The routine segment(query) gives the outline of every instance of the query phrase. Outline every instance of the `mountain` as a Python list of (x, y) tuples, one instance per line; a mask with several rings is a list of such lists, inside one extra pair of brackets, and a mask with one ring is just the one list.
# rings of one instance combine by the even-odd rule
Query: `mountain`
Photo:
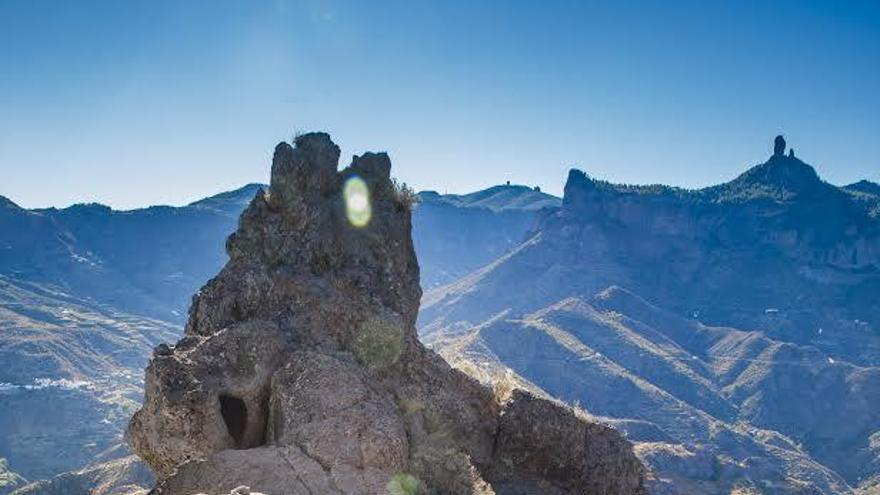
[[(81, 204), (61, 209), (24, 210), (6, 198), (0, 197), (0, 273), (23, 280), (52, 284), (79, 296), (111, 305), (121, 310), (173, 322), (183, 322), (191, 294), (227, 259), (223, 248), (226, 236), (234, 230), (240, 214), (263, 185), (251, 184), (198, 201), (183, 207), (156, 206), (122, 212), (99, 204)], [(419, 195), (420, 205), (415, 214), (415, 240), (429, 268), (423, 276), (422, 285), (432, 287), (449, 282), (494, 259), (521, 242), (535, 221), (537, 209), (560, 204), (558, 198), (521, 186), (498, 186), (466, 195), (441, 195), (428, 191)], [(454, 224), (465, 228), (450, 229)]]
[[(252, 184), (180, 207), (161, 206), (121, 212), (101, 205), (76, 205), (69, 208), (27, 210), (0, 196), (0, 358), (5, 365), (0, 372), (0, 458), (7, 458), (13, 471), (33, 481), (127, 454), (120, 444), (123, 426), (142, 398), (142, 370), (154, 346), (177, 339), (192, 295), (226, 260), (224, 245), (244, 209), (264, 185)], [(437, 285), (497, 257), (522, 240), (537, 218), (533, 207), (542, 203), (560, 203), (559, 199), (519, 186), (498, 186), (492, 193), (454, 196), (455, 200), (426, 192), (414, 215), (414, 239), (429, 261), (426, 272), (440, 274), (437, 278), (423, 277), (422, 283)], [(459, 197), (495, 197), (492, 208)], [(53, 480), (53, 486), (84, 478), (72, 475)], [(89, 473), (113, 470), (113, 466), (91, 467)], [(46, 403), (54, 404), (50, 411), (41, 406)]]
[(880, 403), (880, 260), (880, 224), (869, 203), (851, 192), (822, 181), (811, 167), (794, 156), (778, 153), (730, 182), (698, 191), (661, 186), (627, 186), (598, 181), (575, 169), (568, 175), (562, 207), (546, 211), (530, 238), (504, 256), (453, 283), (426, 293), (419, 318), (422, 338), (457, 366), (489, 381), (509, 373), (534, 390), (580, 406), (628, 431), (641, 457), (656, 472), (651, 487), (656, 493), (725, 493), (746, 483), (763, 493), (845, 493), (880, 470), (880, 416), (875, 405)]
[(127, 313), (70, 295), (57, 287), (27, 282), (0, 275), (0, 360), (4, 365), (0, 371), (0, 458), (7, 458), (12, 469), (28, 480), (39, 480), (107, 458), (115, 457), (122, 442), (121, 430), (141, 400), (142, 378), (139, 373), (153, 347), (178, 335), (179, 330), (172, 324)]
[(117, 211), (99, 204), (81, 204), (62, 209), (23, 210), (7, 200), (0, 210), (0, 273), (22, 280), (51, 284), (76, 295), (110, 305), (121, 310), (164, 320), (182, 322), (188, 297), (225, 259), (222, 241), (235, 226), (238, 214), (246, 203), (246, 198), (253, 197), (259, 186), (250, 185), (182, 207), (157, 206), (129, 211)]
[(227, 244), (230, 261), (195, 296), (184, 336), (175, 346), (158, 346), (147, 370), (144, 405), (133, 417), (126, 434), (130, 446), (158, 475), (157, 494), (229, 493), (242, 484), (260, 492), (298, 495), (372, 493), (568, 494), (585, 493), (644, 495), (644, 470), (628, 442), (613, 429), (587, 419), (559, 404), (519, 390), (501, 395), (454, 369), (418, 341), (415, 326), (420, 297), (419, 268), (410, 234), (412, 195), (390, 180), (391, 163), (386, 153), (366, 153), (338, 172), (339, 149), (325, 133), (297, 135), (294, 146), (283, 142), (275, 148), (270, 188), (252, 200)]
[(874, 183), (866, 180), (862, 180), (855, 183), (845, 186), (844, 189), (855, 194), (856, 197), (870, 205), (871, 216), (875, 218), (880, 218), (880, 184)]
[(259, 190), (268, 188), (265, 184), (252, 183), (234, 190), (220, 193), (207, 198), (202, 199), (189, 204), (188, 208), (211, 211), (237, 221), (241, 213), (248, 205)]
[(880, 184), (865, 180), (862, 180), (855, 183), (844, 186), (844, 189), (850, 191), (859, 192), (868, 195), (880, 197)]
[[(580, 411), (627, 433), (653, 471), (652, 489), (659, 493), (713, 493), (750, 477), (787, 488), (801, 482), (804, 492), (845, 493), (848, 483), (871, 494), (879, 471), (876, 417), (877, 315), (876, 230), (880, 201), (867, 180), (839, 188), (822, 181), (808, 165), (793, 157), (775, 156), (727, 184), (699, 190), (611, 184), (575, 171), (569, 177), (564, 201), (523, 186), (502, 185), (465, 196), (420, 192), (412, 232), (425, 292), (420, 318), (421, 337), (458, 367), (487, 381), (518, 385), (580, 407)], [(156, 343), (174, 341), (180, 334), (191, 294), (223, 265), (225, 237), (236, 228), (238, 215), (264, 186), (254, 184), (181, 207), (155, 207), (124, 212), (93, 204), (61, 209), (27, 210), (0, 196), (0, 355), (6, 367), (0, 378), (0, 458), (9, 458), (0, 479), (37, 480), (72, 471), (41, 486), (61, 492), (101, 473), (106, 480), (128, 452), (120, 446), (122, 427), (142, 398), (141, 370)], [(64, 424), (42, 406), (49, 402)]]
[(258, 188), (252, 185), (183, 207), (156, 207), (120, 212), (101, 205), (90, 204), (61, 209), (25, 210), (4, 197), (0, 202), (0, 358), (4, 364), (0, 374), (0, 458), (6, 458), (13, 470), (29, 480), (37, 480), (125, 454), (121, 432), (142, 398), (142, 370), (153, 347), (176, 337), (191, 293), (225, 260), (222, 241), (234, 227), (245, 197), (252, 197)]
[(513, 185), (509, 184), (494, 186), (487, 189), (467, 194), (449, 194), (441, 195), (435, 191), (426, 191), (418, 194), (422, 203), (439, 202), (459, 207), (482, 208), (492, 211), (536, 211), (550, 207), (558, 207), (561, 202), (557, 197), (541, 192), (539, 188), (532, 188), (520, 185)]
[(543, 209), (557, 207), (561, 204), (561, 199), (524, 186), (503, 185), (464, 195), (441, 195), (432, 191), (419, 193), (419, 204), (414, 213), (414, 225), (413, 236), (422, 269), (421, 284), (423, 288), (428, 289), (447, 284), (496, 259), (521, 243), (536, 225), (539, 212)]
[(0, 199), (0, 359), (4, 364), (0, 376), (0, 458), (5, 458), (14, 471), (30, 480), (37, 480), (125, 454), (121, 432), (142, 398), (142, 370), (153, 347), (177, 336), (189, 295), (225, 259), (221, 241), (236, 224), (242, 196), (253, 195), (256, 189), (250, 186), (187, 207), (159, 207), (117, 212), (101, 205), (77, 205), (63, 209), (24, 210), (5, 198)]

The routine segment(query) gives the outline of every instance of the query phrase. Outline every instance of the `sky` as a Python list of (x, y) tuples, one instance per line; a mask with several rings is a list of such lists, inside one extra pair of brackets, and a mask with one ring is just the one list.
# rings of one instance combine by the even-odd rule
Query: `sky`
[(663, 183), (693, 188), (727, 181), (771, 154), (773, 136), (783, 132), (791, 146), (828, 181), (840, 185), (864, 178), (880, 182), (880, 51), (880, 2), (798, 1), (503, 1), (185, 0), (0, 0), (0, 193), (25, 207), (67, 206), (78, 202), (98, 202), (125, 209), (155, 204), (182, 204), (252, 182), (267, 182), (273, 147), (298, 132), (325, 129), (343, 149), (341, 168), (362, 151), (388, 151), (395, 176), (417, 189), (462, 193), (509, 181), (561, 194), (568, 168), (577, 167), (596, 177), (622, 183)]

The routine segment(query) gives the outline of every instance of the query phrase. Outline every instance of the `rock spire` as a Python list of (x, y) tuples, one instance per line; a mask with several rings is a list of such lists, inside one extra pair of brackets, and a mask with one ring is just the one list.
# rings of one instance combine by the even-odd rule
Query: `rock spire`
[(417, 340), (415, 324), (420, 299), (419, 272), (411, 238), (411, 194), (390, 179), (390, 158), (384, 153), (366, 153), (338, 172), (339, 149), (325, 133), (310, 133), (275, 147), (269, 191), (260, 191), (240, 218), (239, 229), (227, 240), (228, 264), (194, 296), (184, 337), (174, 346), (159, 346), (147, 370), (144, 406), (132, 419), (126, 436), (131, 446), (158, 474), (157, 495), (224, 494), (240, 486), (271, 494), (424, 493), (644, 494), (644, 471), (629, 443), (611, 428), (585, 420), (567, 408), (518, 390), (499, 399), (487, 388), (453, 368)]
[(785, 153), (786, 145), (786, 141), (782, 135), (778, 135), (774, 140), (774, 156), (782, 157)]

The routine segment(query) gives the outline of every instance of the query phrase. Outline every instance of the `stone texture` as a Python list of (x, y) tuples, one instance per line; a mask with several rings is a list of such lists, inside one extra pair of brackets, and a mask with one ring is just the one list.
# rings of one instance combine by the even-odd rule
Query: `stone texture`
[[(127, 439), (134, 450), (162, 477), (171, 474), (179, 464), (207, 453), (227, 449), (257, 446), (263, 443), (266, 424), (269, 383), (272, 374), (280, 364), (285, 343), (277, 327), (265, 321), (251, 321), (233, 325), (207, 337), (194, 336), (186, 337), (171, 351), (159, 346), (147, 370), (144, 407), (135, 414), (129, 427)], [(247, 412), (238, 425), (229, 425), (223, 414), (224, 402), (242, 401)]]
[[(514, 390), (500, 421), (494, 464), (506, 477), (543, 480), (574, 493), (586, 492), (597, 495), (635, 492), (642, 483), (641, 473), (633, 470), (629, 460), (616, 454), (629, 448), (628, 442), (609, 426), (585, 421), (569, 409), (563, 408), (552, 402), (537, 398), (521, 390)], [(605, 481), (608, 477), (617, 480), (616, 485), (609, 485)]]
[(778, 135), (774, 140), (774, 156), (783, 156), (785, 151), (786, 145), (786, 141), (782, 135)]
[[(614, 431), (582, 420), (565, 407), (519, 392), (508, 402), (498, 403), (490, 390), (451, 367), (417, 341), (415, 326), (420, 297), (419, 271), (411, 239), (411, 194), (390, 180), (390, 161), (384, 152), (355, 156), (350, 166), (337, 173), (339, 149), (325, 133), (298, 135), (293, 146), (283, 143), (276, 147), (269, 190), (256, 195), (227, 244), (230, 261), (194, 298), (185, 337), (175, 346), (158, 348), (147, 371), (145, 403), (129, 425), (128, 442), (159, 475), (158, 494), (228, 493), (240, 486), (266, 493), (560, 493), (643, 494), (643, 468), (628, 443)], [(371, 217), (365, 227), (349, 224), (343, 192), (347, 180), (361, 180), (368, 186)]]

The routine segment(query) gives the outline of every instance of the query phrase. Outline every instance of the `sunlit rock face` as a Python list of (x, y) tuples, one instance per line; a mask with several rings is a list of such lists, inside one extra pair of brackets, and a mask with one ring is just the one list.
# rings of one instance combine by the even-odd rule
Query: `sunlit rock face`
[(194, 297), (185, 336), (175, 347), (159, 346), (147, 370), (144, 406), (131, 421), (127, 435), (130, 445), (158, 473), (158, 494), (227, 493), (241, 485), (266, 493), (558, 493), (643, 494), (643, 469), (627, 441), (610, 428), (585, 421), (561, 406), (517, 392), (510, 400), (496, 400), (491, 391), (457, 371), (418, 342), (414, 326), (420, 298), (419, 270), (412, 244), (409, 196), (390, 180), (390, 160), (385, 153), (366, 153), (338, 172), (339, 149), (325, 133), (298, 136), (293, 146), (283, 142), (275, 149), (270, 189), (259, 193), (241, 217), (238, 230), (227, 240), (228, 264)]

